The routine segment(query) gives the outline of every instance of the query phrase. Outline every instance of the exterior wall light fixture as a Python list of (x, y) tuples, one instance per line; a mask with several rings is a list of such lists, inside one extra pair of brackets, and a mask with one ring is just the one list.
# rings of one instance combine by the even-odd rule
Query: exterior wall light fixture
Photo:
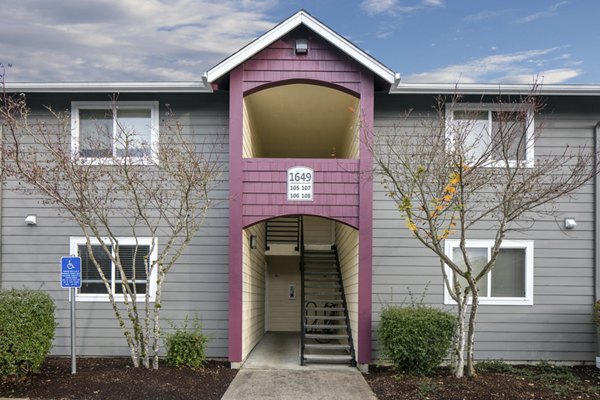
[(297, 38), (295, 41), (295, 52), (297, 55), (300, 54), (307, 54), (308, 52), (309, 45), (308, 43), (308, 39), (304, 38)]
[(250, 244), (250, 248), (252, 249), (256, 249), (257, 245), (256, 241), (257, 239), (256, 235), (250, 235), (250, 241), (249, 239)]
[(571, 230), (575, 228), (577, 224), (575, 219), (573, 218), (565, 218), (564, 221), (564, 225), (565, 229), (567, 229)]

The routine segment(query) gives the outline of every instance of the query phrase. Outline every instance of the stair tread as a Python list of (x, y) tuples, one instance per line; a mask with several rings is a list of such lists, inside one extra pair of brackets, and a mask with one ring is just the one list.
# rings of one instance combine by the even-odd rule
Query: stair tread
[[(343, 300), (337, 300), (329, 298), (326, 299), (311, 297), (309, 299), (308, 295), (305, 299), (305, 300), (310, 303), (331, 303), (331, 304), (336, 307), (323, 307), (332, 312), (334, 308), (341, 308), (343, 312), (344, 311), (343, 306)], [(310, 306), (305, 308), (309, 309), (314, 310), (314, 308), (310, 308)], [(336, 310), (334, 311), (338, 311), (340, 310)], [(325, 295), (320, 295), (323, 296)]]
[(352, 359), (351, 355), (337, 355), (315, 354), (304, 354), (304, 359), (308, 361), (314, 360), (333, 361), (351, 361)]
[(347, 325), (343, 324), (345, 325), (338, 324), (340, 325), (334, 324), (306, 324), (305, 327), (309, 329), (329, 329), (333, 330), (340, 329), (346, 329)]
[(322, 307), (306, 307), (306, 310), (309, 311), (337, 311), (344, 311), (344, 308)]
[(345, 320), (346, 317), (344, 316), (332, 315), (333, 316), (314, 315), (306, 315), (307, 319), (318, 320)]
[(304, 345), (304, 347), (310, 349), (323, 349), (338, 350), (336, 349), (346, 350), (350, 348), (350, 344), (332, 344), (318, 343), (310, 344), (308, 343)]
[(304, 338), (313, 339), (348, 339), (348, 335), (346, 334), (320, 334), (306, 333)]

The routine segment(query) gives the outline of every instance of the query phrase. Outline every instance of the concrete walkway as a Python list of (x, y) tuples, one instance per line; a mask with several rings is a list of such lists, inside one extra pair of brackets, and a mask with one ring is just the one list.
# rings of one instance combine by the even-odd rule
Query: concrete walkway
[(363, 377), (358, 370), (352, 371), (320, 370), (265, 370), (241, 369), (238, 373), (221, 400), (257, 400), (261, 399), (296, 400), (376, 400), (375, 396)]
[(313, 364), (306, 366), (299, 366), (299, 334), (289, 333), (267, 333), (263, 339), (251, 353), (222, 398), (222, 400), (256, 400), (260, 399), (303, 400), (333, 399), (354, 400), (377, 400), (361, 373), (357, 369), (342, 365), (337, 366)]

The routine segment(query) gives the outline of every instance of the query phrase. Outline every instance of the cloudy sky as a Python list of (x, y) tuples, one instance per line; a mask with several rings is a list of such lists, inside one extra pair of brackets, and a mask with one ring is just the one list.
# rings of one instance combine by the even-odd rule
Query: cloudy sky
[(600, 11), (600, 0), (513, 0), (491, 1), (461, 0), (290, 0), (0, 0), (0, 63), (12, 65), (7, 74), (7, 80), (40, 82), (113, 81), (199, 81), (204, 71), (302, 8), (401, 75), (404, 82), (500, 82), (529, 83), (537, 76), (545, 83), (600, 83), (600, 24), (596, 21)]

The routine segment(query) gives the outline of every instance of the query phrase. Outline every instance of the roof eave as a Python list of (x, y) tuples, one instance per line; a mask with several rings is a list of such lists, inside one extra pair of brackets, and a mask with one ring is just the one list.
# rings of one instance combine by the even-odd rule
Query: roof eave
[(211, 86), (207, 85), (203, 82), (51, 82), (47, 83), (33, 82), (5, 82), (4, 89), (8, 92), (47, 93), (105, 93), (109, 92), (114, 93), (203, 93), (212, 92)]
[(551, 96), (566, 96), (570, 95), (589, 96), (596, 96), (600, 95), (600, 85), (585, 85), (543, 84), (539, 85), (523, 84), (463, 84), (421, 83), (405, 83), (403, 82), (398, 84), (390, 90), (390, 94), (430, 94), (493, 95), (503, 94), (504, 95), (524, 95), (533, 94)]

